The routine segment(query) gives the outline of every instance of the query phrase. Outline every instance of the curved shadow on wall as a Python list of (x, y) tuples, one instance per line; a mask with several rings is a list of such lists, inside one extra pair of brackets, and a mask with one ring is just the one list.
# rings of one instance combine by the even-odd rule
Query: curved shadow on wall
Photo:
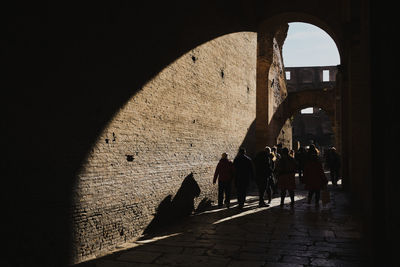
[(245, 148), (248, 155), (252, 158), (254, 157), (257, 152), (256, 149), (256, 125), (256, 120), (253, 120), (253, 121), (249, 127), (246, 135), (240, 147), (244, 147)]
[[(40, 262), (42, 266), (64, 266), (70, 259), (71, 242), (70, 205), (77, 176), (79, 170), (100, 134), (119, 109), (147, 82), (169, 64), (191, 49), (224, 34), (246, 30), (253, 27), (244, 20), (240, 20), (242, 10), (226, 6), (222, 3), (212, 3), (213, 9), (205, 2), (179, 4), (161, 3), (146, 2), (136, 3), (123, 1), (104, 4), (81, 3), (77, 6), (52, 2), (45, 6), (33, 4), (20, 10), (8, 10), (10, 42), (4, 64), (8, 66), (10, 85), (8, 98), (3, 101), (6, 110), (5, 134), (8, 144), (3, 152), (7, 157), (5, 165), (5, 188), (9, 188), (4, 194), (7, 218), (11, 218), (9, 235), (11, 260), (21, 261), (22, 266)], [(24, 157), (21, 153), (30, 154)], [(21, 94), (27, 98), (21, 99)]]
[[(247, 30), (256, 31), (253, 16), (242, 13), (248, 11), (243, 3), (236, 6), (220, 2), (216, 3), (200, 2), (171, 6), (168, 2), (157, 3), (157, 8), (150, 2), (135, 3), (122, 1), (104, 4), (82, 4), (78, 6), (50, 3), (46, 6), (34, 3), (21, 10), (8, 10), (10, 45), (4, 64), (8, 66), (11, 95), (4, 99), (6, 111), (5, 136), (8, 144), (3, 152), (8, 156), (5, 164), (6, 188), (10, 188), (4, 194), (7, 218), (11, 218), (9, 235), (11, 259), (20, 259), (22, 265), (38, 262), (43, 266), (64, 266), (69, 260), (71, 242), (70, 207), (72, 191), (79, 169), (99, 135), (118, 110), (148, 81), (166, 66), (194, 47), (227, 33)], [(21, 156), (21, 151), (27, 151), (27, 156)], [(27, 97), (21, 100), (21, 94)]]
[(267, 143), (272, 143), (269, 145), (273, 145), (281, 130), (286, 121), (287, 120), (298, 111), (304, 108), (310, 107), (319, 107), (323, 109), (327, 114), (332, 122), (334, 122), (335, 96), (333, 89), (326, 91), (313, 89), (313, 90), (294, 92), (289, 93), (283, 102), (279, 105), (271, 119), (271, 120), (267, 127), (267, 132), (270, 134)]

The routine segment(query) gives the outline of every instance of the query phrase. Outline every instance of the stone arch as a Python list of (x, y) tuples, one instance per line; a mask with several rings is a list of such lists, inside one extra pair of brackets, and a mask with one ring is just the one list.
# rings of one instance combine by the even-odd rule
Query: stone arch
[[(342, 28), (334, 22), (327, 19), (320, 13), (316, 14), (312, 11), (308, 10), (302, 10), (300, 7), (298, 12), (278, 12), (274, 15), (260, 23), (258, 30), (259, 37), (257, 65), (257, 103), (256, 132), (257, 139), (256, 146), (258, 150), (265, 146), (265, 144), (273, 145), (275, 142), (281, 128), (276, 126), (277, 121), (283, 114), (278, 110), (284, 107), (289, 100), (285, 100), (279, 108), (275, 112), (270, 103), (271, 94), (270, 85), (268, 82), (268, 75), (272, 62), (271, 44), (274, 37), (283, 42), (286, 37), (287, 31), (282, 30), (282, 25), (286, 25), (291, 22), (302, 22), (311, 24), (320, 28), (326, 32), (334, 41), (339, 52), (340, 62), (342, 62), (344, 51), (343, 37)], [(315, 73), (311, 73), (311, 82), (312, 84)], [(278, 125), (283, 125), (284, 121), (279, 120)], [(332, 100), (332, 104), (336, 101)]]
[[(146, 74), (146, 78), (142, 78), (141, 84), (137, 87), (143, 87), (148, 81), (152, 81), (155, 77), (171, 64), (183, 56), (185, 61), (185, 66), (200, 65), (203, 59), (196, 54), (196, 47), (202, 44), (206, 43), (215, 39), (232, 33), (240, 32), (244, 30), (252, 31), (250, 29), (239, 27), (233, 27), (231, 28), (218, 28), (213, 30), (213, 32), (198, 36), (189, 35), (185, 37), (188, 41), (184, 42), (183, 44), (179, 44), (180, 46), (176, 53), (172, 54), (168, 54), (168, 56), (162, 58), (162, 60), (158, 61), (158, 65), (151, 70), (151, 75), (148, 71)], [(276, 28), (272, 26), (267, 30), (272, 32), (271, 35), (264, 39), (266, 45), (271, 44), (271, 39), (269, 37), (276, 38), (279, 45), (283, 45), (282, 44), (286, 36), (285, 29), (278, 24), (277, 23)], [(130, 147), (126, 154), (127, 159), (130, 158), (128, 161), (123, 164), (135, 164), (136, 159), (141, 157), (144, 153), (148, 153), (148, 151), (137, 151)], [(121, 223), (116, 226), (118, 231), (125, 233), (119, 237), (115, 238), (111, 241), (116, 242), (123, 238), (131, 238), (134, 234), (133, 230), (129, 232), (126, 230), (126, 224), (123, 220)], [(218, 81), (224, 81), (228, 80), (230, 73), (225, 69), (226, 65), (220, 67), (217, 74)], [(118, 166), (118, 158), (107, 157), (107, 159), (110, 166), (107, 171), (111, 173), (114, 172), (115, 166)], [(120, 102), (114, 105), (122, 109), (128, 99), (132, 96), (131, 92), (127, 93), (119, 99)], [(108, 149), (108, 144), (114, 145), (113, 141), (107, 141), (108, 137), (109, 136), (105, 136), (105, 144), (101, 144), (106, 148), (98, 147), (95, 148), (102, 152)], [(266, 62), (268, 65), (268, 57), (271, 58), (273, 53), (270, 51), (265, 51), (256, 57), (261, 56), (261, 61), (263, 58), (267, 59)], [(144, 188), (149, 191), (150, 185), (152, 183), (147, 180), (143, 179), (145, 182), (142, 183), (147, 187), (140, 187), (140, 190)], [(157, 81), (151, 84), (154, 90), (160, 91), (160, 86), (157, 85)], [(131, 201), (127, 204), (137, 207), (139, 202), (136, 198), (134, 201)], [(249, 92), (252, 87), (247, 84), (243, 86), (244, 92)], [(109, 123), (116, 115), (115, 113), (111, 113), (107, 119)], [(202, 121), (198, 122), (195, 118), (191, 122), (194, 128), (198, 123), (202, 123)], [(114, 140), (114, 132), (109, 130), (110, 140)], [(148, 94), (145, 102), (147, 104), (147, 100), (152, 100), (151, 98), (152, 94)], [(197, 144), (188, 143), (188, 149), (191, 149), (192, 144), (195, 148)], [(137, 94), (141, 96), (143, 95), (140, 89), (133, 94)], [(169, 154), (164, 153), (163, 156), (170, 156), (170, 158), (173, 158), (173, 153)], [(108, 222), (113, 220), (103, 215), (105, 217), (104, 221)], [(115, 233), (115, 229), (110, 226), (110, 233)], [(258, 94), (258, 85), (257, 87), (257, 94), (256, 98), (258, 102), (260, 98)], [(170, 183), (171, 187), (170, 191), (173, 191), (175, 185)], [(261, 108), (261, 112), (265, 112), (266, 108), (265, 106)], [(117, 140), (118, 141), (121, 135), (116, 132)], [(133, 216), (135, 211), (134, 209), (131, 209), (131, 214), (128, 214)], [(296, 16), (291, 19), (294, 21), (299, 21)], [(140, 217), (144, 218), (150, 214), (146, 213)], [(134, 188), (138, 185), (131, 183), (132, 188)], [(104, 190), (107, 187), (101, 186), (100, 190)], [(186, 57), (187, 53), (192, 51), (194, 52)], [(124, 220), (130, 217), (124, 215)], [(91, 214), (89, 214), (87, 218), (91, 219)], [(136, 230), (140, 230), (140, 226), (134, 229)], [(149, 105), (143, 106), (144, 110)], [(124, 185), (124, 191), (128, 187)], [(94, 240), (99, 237), (96, 234)], [(182, 162), (184, 161), (183, 156), (181, 156)], [(257, 117), (259, 114), (259, 110), (257, 110)], [(145, 210), (151, 208), (146, 206)], [(101, 223), (108, 227), (108, 225), (101, 222)], [(280, 23), (286, 20), (282, 20), (278, 22)], [(170, 176), (177, 177), (175, 174)], [(85, 175), (84, 179), (89, 175)], [(142, 223), (146, 220), (144, 220), (139, 223)], [(100, 181), (101, 179), (95, 178)], [(277, 123), (281, 123), (278, 120)], [(152, 153), (150, 156), (154, 156)], [(100, 163), (100, 160), (96, 161)], [(165, 129), (161, 129), (160, 132), (163, 130)], [(231, 149), (234, 150), (233, 146)], [(272, 63), (272, 59), (271, 61), (269, 63)], [(149, 119), (154, 119), (150, 117)], [(209, 158), (207, 159), (211, 162)], [(269, 70), (269, 67), (266, 69)], [(176, 69), (171, 70), (175, 71)], [(268, 79), (268, 75), (266, 78)], [(176, 140), (178, 141), (178, 137)], [(160, 160), (161, 162), (164, 160)], [(91, 240), (91, 242), (95, 242)], [(139, 200), (142, 201), (143, 199)]]
[[(13, 196), (20, 196), (19, 188), (32, 188), (35, 198), (27, 198), (14, 210), (32, 210), (32, 213), (18, 212), (18, 218), (24, 229), (28, 229), (30, 216), (37, 207), (44, 207), (39, 213), (44, 215), (36, 223), (40, 228), (38, 233), (44, 233), (48, 240), (47, 244), (63, 244), (63, 248), (70, 251), (70, 228), (75, 227), (67, 217), (80, 170), (87, 159), (93, 146), (103, 130), (131, 97), (139, 92), (141, 87), (178, 58), (199, 45), (224, 34), (242, 31), (257, 31), (259, 22), (287, 10), (303, 12), (305, 7), (324, 18), (328, 13), (330, 22), (342, 23), (339, 11), (322, 8), (313, 1), (285, 1), (272, 3), (265, 1), (242, 1), (227, 4), (223, 1), (211, 4), (207, 1), (193, 1), (191, 5), (170, 5), (166, 3), (157, 6), (147, 3), (137, 7), (132, 3), (114, 3), (107, 6), (97, 5), (64, 6), (55, 4), (47, 9), (41, 9), (33, 19), (28, 15), (17, 19), (29, 26), (23, 32), (15, 35), (18, 42), (9, 42), (13, 46), (6, 60), (14, 69), (21, 58), (32, 63), (23, 69), (30, 79), (19, 79), (17, 85), (25, 89), (13, 91), (25, 93), (39, 108), (35, 109), (30, 105), (23, 105), (19, 95), (11, 101), (7, 98), (8, 105), (17, 104), (27, 123), (15, 124), (20, 117), (11, 112), (6, 125), (11, 125), (9, 132), (18, 132), (15, 139), (6, 151), (9, 155), (6, 166), (21, 166), (19, 151), (26, 150), (36, 151), (35, 157), (24, 161), (25, 168), (12, 173), (12, 179), (7, 179), (7, 188), (18, 188)], [(33, 242), (25, 247), (34, 247), (51, 255), (49, 262), (61, 254), (54, 246), (46, 245), (38, 246)], [(287, 19), (280, 18), (278, 22), (291, 21), (303, 21), (301, 13), (284, 13)], [(100, 216), (89, 217), (83, 207), (73, 216), (79, 216), (90, 223), (96, 222)], [(139, 156), (128, 150), (121, 164), (132, 164)], [(111, 132), (106, 141), (110, 146), (122, 140), (119, 134)], [(116, 239), (126, 237), (127, 231), (117, 227), (121, 235), (115, 231)], [(201, 59), (192, 54), (187, 61), (198, 65)], [(311, 13), (303, 20), (326, 29), (320, 24), (314, 22)], [(30, 138), (23, 138), (31, 126), (39, 127), (37, 131), (30, 131)], [(33, 84), (41, 89), (35, 94), (27, 91)], [(36, 45), (48, 40), (53, 49)], [(255, 89), (242, 84), (245, 93)], [(45, 68), (31, 68), (41, 61)], [(39, 18), (49, 19), (52, 23), (43, 24)], [(114, 169), (115, 164), (111, 161), (106, 171)], [(340, 27), (331, 27), (336, 35)], [(28, 236), (27, 240), (36, 240), (36, 236)], [(229, 72), (224, 71), (225, 77), (229, 77)], [(197, 125), (198, 121), (193, 120), (193, 125)], [(36, 118), (42, 120), (34, 124)], [(31, 175), (38, 179), (28, 179)], [(66, 252), (61, 259), (66, 260)], [(261, 10), (257, 5), (264, 5)], [(51, 125), (50, 132), (46, 126)], [(24, 250), (22, 254), (32, 251)], [(69, 20), (72, 14), (74, 21)]]
[(321, 90), (318, 91), (314, 90), (307, 90), (309, 91), (292, 92), (288, 94), (288, 96), (281, 104), (275, 112), (268, 126), (268, 132), (270, 136), (268, 145), (273, 145), (275, 142), (286, 120), (293, 116), (297, 112), (302, 109), (309, 107), (317, 107), (323, 109), (327, 114), (333, 125), (335, 121), (335, 111), (334, 94), (334, 90), (323, 91)]
[(339, 52), (340, 62), (343, 62), (344, 47), (343, 42), (343, 34), (342, 30), (339, 25), (334, 24), (334, 22), (326, 20), (321, 13), (315, 14), (309, 11), (300, 11), (298, 12), (285, 12), (279, 13), (267, 19), (260, 23), (258, 31), (261, 32), (267, 31), (271, 31), (276, 32), (279, 27), (284, 24), (294, 22), (299, 22), (308, 23), (318, 27), (326, 32), (332, 39), (334, 41)]

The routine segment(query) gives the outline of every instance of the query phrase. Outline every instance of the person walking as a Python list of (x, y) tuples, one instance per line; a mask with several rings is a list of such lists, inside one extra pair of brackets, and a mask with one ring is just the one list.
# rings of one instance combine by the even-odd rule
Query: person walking
[(304, 184), (303, 174), (305, 161), (306, 161), (307, 153), (304, 147), (300, 147), (298, 151), (295, 154), (295, 158), (298, 164), (298, 169), (299, 179), (300, 183)]
[(321, 163), (318, 156), (318, 150), (314, 146), (310, 146), (308, 152), (308, 157), (304, 167), (304, 173), (305, 189), (308, 190), (308, 201), (307, 199), (308, 204), (311, 204), (312, 198), (315, 193), (315, 204), (317, 208), (319, 205), (320, 195), (320, 191), (327, 188), (327, 184), (328, 182), (326, 177)]
[(281, 158), (278, 162), (275, 170), (278, 178), (278, 187), (281, 191), (281, 202), (280, 204), (282, 208), (284, 204), (284, 200), (286, 196), (286, 191), (288, 191), (291, 201), (291, 207), (294, 207), (294, 191), (296, 187), (295, 182), (295, 174), (297, 169), (297, 165), (296, 160), (289, 156), (289, 151), (287, 148), (283, 148), (281, 152)]
[[(267, 194), (278, 194), (277, 182), (276, 173), (275, 171), (278, 160), (279, 160), (277, 156), (276, 148), (275, 146), (271, 148), (271, 153), (270, 155), (272, 167), (272, 172), (270, 182), (267, 187)], [(269, 191), (270, 189), (271, 191), (271, 192)], [(280, 154), (279, 157), (280, 159)]]
[(252, 160), (246, 154), (245, 148), (240, 148), (238, 154), (235, 158), (233, 162), (234, 167), (236, 175), (235, 176), (235, 184), (237, 192), (237, 196), (239, 209), (243, 208), (246, 197), (247, 191), (248, 185), (249, 187), (250, 180), (254, 178), (254, 168)]
[(228, 157), (227, 153), (222, 153), (221, 158), (218, 163), (215, 171), (213, 180), (213, 184), (215, 184), (218, 179), (218, 206), (220, 209), (223, 205), (224, 196), (225, 194), (225, 204), (228, 209), (230, 206), (231, 188), (231, 184), (234, 177), (234, 169), (232, 161), (229, 160)]
[[(270, 180), (272, 172), (272, 160), (270, 156), (271, 154), (271, 148), (267, 146), (264, 150), (260, 151), (256, 156), (254, 161), (256, 170), (256, 183), (258, 188), (259, 194), (259, 207), (265, 207), (269, 206), (264, 201), (264, 195), (266, 190), (269, 186), (268, 184)], [(268, 203), (270, 203), (272, 197), (270, 192), (268, 195)]]
[(328, 151), (327, 156), (327, 158), (326, 162), (330, 171), (330, 177), (333, 185), (337, 186), (338, 176), (339, 178), (340, 161), (340, 157), (338, 153), (337, 152), (335, 147), (331, 147)]
[(276, 160), (278, 160), (282, 157), (281, 156), (278, 152), (277, 146), (273, 146), (272, 149), (271, 149), (274, 156)]
[(271, 168), (271, 173), (268, 180), (266, 189), (268, 200), (268, 204), (270, 204), (272, 197), (273, 194), (277, 194), (277, 185), (274, 171), (275, 169), (275, 163), (277, 159), (271, 149), (271, 153), (269, 155), (270, 160), (269, 160)]
[(289, 152), (289, 156), (293, 158), (295, 158), (295, 152), (292, 148)]

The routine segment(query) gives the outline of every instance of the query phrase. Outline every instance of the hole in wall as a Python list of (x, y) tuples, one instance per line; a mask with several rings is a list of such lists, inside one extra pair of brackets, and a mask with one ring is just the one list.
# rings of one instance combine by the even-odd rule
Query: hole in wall
[(286, 71), (285, 74), (286, 80), (290, 80), (291, 78), (291, 72), (290, 71)]
[(134, 160), (134, 156), (132, 155), (126, 155), (126, 158), (128, 162), (132, 162)]
[(221, 74), (220, 72), (221, 78), (224, 78), (224, 70), (221, 69)]

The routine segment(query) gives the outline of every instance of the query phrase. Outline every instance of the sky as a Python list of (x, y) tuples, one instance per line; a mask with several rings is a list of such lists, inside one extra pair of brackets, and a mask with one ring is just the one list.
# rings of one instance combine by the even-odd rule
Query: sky
[(316, 66), (321, 66), (336, 65), (340, 64), (340, 57), (335, 43), (331, 37), (323, 30), (313, 25), (305, 23), (299, 23), (289, 23), (289, 27), (288, 34), (283, 46), (283, 59), (285, 67)]

